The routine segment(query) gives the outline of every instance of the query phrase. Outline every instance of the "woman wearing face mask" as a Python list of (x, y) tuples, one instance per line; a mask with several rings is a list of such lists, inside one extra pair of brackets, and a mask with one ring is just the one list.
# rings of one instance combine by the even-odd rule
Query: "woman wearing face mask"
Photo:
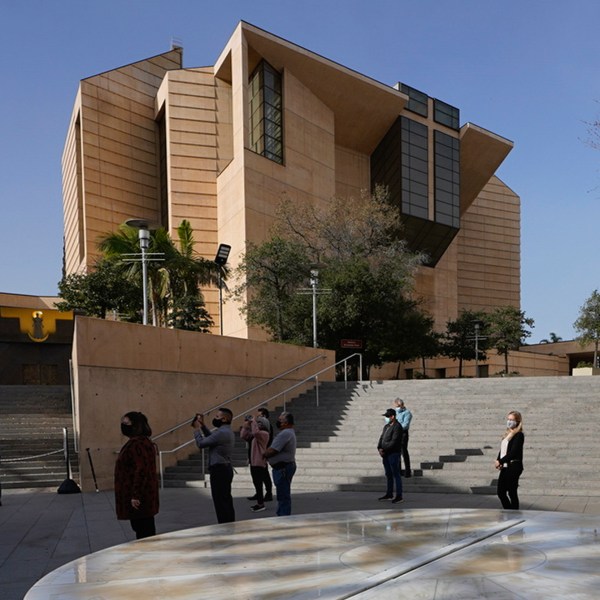
[(507, 429), (502, 439), (500, 450), (495, 463), (495, 467), (499, 472), (497, 488), (497, 493), (504, 509), (519, 510), (519, 500), (517, 490), (520, 476), (523, 471), (523, 454), (524, 438), (522, 416), (518, 411), (512, 411), (507, 416)]
[(154, 516), (158, 513), (159, 505), (158, 479), (156, 468), (156, 458), (157, 450), (156, 446), (150, 439), (152, 432), (145, 414), (139, 412), (129, 412), (121, 418), (121, 433), (129, 439), (120, 451), (115, 466), (114, 483), (117, 518), (121, 520), (129, 520), (138, 540), (156, 534)]

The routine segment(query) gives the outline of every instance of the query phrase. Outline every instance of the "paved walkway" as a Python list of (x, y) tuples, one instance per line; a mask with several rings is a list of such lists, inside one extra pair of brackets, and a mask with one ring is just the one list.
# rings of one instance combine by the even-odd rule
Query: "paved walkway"
[[(53, 490), (3, 490), (0, 511), (0, 599), (5, 600), (21, 600), (29, 588), (44, 575), (75, 558), (134, 539), (129, 523), (115, 520), (113, 492), (59, 495)], [(499, 508), (499, 501), (493, 496), (458, 494), (409, 494), (401, 505), (378, 502), (376, 494), (364, 492), (325, 492), (321, 493), (297, 493), (293, 495), (293, 514), (310, 514), (322, 512), (381, 509), (387, 507), (396, 510), (407, 508)], [(158, 534), (193, 527), (216, 524), (209, 490), (202, 488), (165, 489), (161, 494), (161, 510), (157, 518)], [(568, 496), (522, 496), (521, 509), (559, 511), (600, 515), (600, 497)], [(260, 513), (252, 513), (249, 508), (251, 504), (234, 489), (237, 520), (256, 519), (274, 516), (275, 503), (271, 503), (268, 510)]]

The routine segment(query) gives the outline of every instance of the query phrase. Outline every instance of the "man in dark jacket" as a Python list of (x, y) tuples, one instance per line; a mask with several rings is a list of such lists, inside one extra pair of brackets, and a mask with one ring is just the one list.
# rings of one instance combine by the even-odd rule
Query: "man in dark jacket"
[[(403, 430), (396, 418), (396, 411), (392, 408), (388, 408), (383, 415), (386, 419), (386, 423), (380, 436), (377, 448), (382, 459), (387, 481), (387, 487), (386, 494), (378, 499), (385, 500), (392, 499), (392, 503), (398, 503), (403, 501), (402, 492), (402, 484), (400, 470), (400, 456), (402, 445), (402, 440)], [(394, 484), (394, 480), (396, 487), (396, 495), (393, 494)]]

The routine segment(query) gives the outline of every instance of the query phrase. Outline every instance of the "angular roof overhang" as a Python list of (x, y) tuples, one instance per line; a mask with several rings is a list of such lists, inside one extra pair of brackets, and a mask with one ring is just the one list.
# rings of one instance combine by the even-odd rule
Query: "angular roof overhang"
[(471, 123), (467, 123), (460, 128), (460, 208), (461, 216), (466, 211), (496, 171), (513, 147), (513, 142)]
[(247, 23), (242, 20), (215, 65), (215, 76), (231, 82), (231, 59), (230, 50), (237, 36), (243, 36), (248, 46), (248, 72), (252, 71), (260, 58), (264, 58), (276, 69), (284, 72), (288, 70), (328, 107), (332, 110), (334, 116), (336, 144), (367, 154), (371, 153), (406, 105), (408, 97), (400, 91), (350, 69)]

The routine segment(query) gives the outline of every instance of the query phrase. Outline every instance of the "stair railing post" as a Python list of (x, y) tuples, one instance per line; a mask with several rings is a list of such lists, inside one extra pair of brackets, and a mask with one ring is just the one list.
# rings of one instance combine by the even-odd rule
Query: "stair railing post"
[(344, 389), (347, 389), (347, 359), (344, 359), (344, 363), (343, 367), (344, 373), (344, 385), (345, 383)]
[(161, 489), (164, 489), (164, 485), (163, 466), (163, 460), (162, 451), (160, 451), (159, 454), (159, 463), (160, 481), (160, 485)]
[(363, 381), (362, 376), (362, 354), (359, 354), (359, 382), (361, 385)]

